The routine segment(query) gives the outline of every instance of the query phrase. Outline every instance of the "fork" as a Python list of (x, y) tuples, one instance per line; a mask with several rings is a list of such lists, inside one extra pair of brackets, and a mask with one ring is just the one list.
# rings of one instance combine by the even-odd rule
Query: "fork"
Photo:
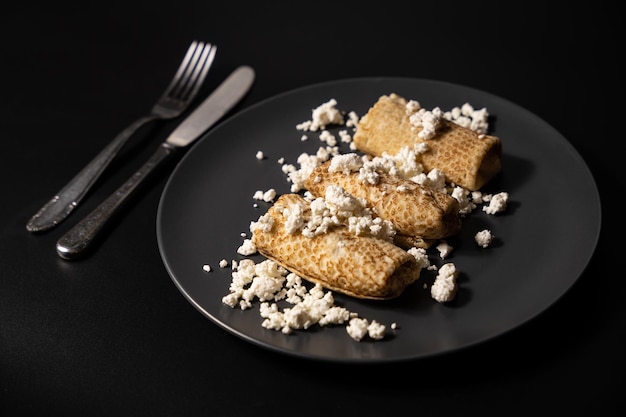
[(179, 116), (185, 111), (196, 96), (206, 76), (215, 56), (217, 47), (209, 43), (193, 41), (187, 51), (172, 80), (152, 108), (150, 114), (139, 118), (121, 132), (61, 190), (45, 204), (27, 223), (26, 229), (31, 232), (41, 232), (52, 228), (61, 222), (71, 213), (126, 142), (140, 127), (154, 120), (175, 118)]

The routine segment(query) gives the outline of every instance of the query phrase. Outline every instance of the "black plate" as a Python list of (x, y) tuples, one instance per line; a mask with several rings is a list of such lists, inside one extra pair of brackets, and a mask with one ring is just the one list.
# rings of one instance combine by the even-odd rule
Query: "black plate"
[[(199, 311), (219, 326), (247, 341), (278, 352), (313, 359), (348, 362), (380, 362), (413, 359), (449, 352), (483, 342), (513, 329), (538, 315), (562, 296), (581, 275), (592, 255), (599, 237), (601, 218), (599, 194), (593, 178), (582, 158), (563, 136), (537, 116), (502, 98), (471, 88), (438, 81), (401, 78), (362, 78), (335, 81), (304, 87), (274, 97), (249, 108), (225, 121), (204, 136), (181, 160), (166, 185), (158, 208), (157, 229), (158, 243), (164, 264), (179, 290)], [(393, 92), (418, 101), (425, 109), (438, 106), (445, 111), (468, 102), (476, 108), (486, 107), (492, 117), (490, 132), (503, 140), (503, 172), (482, 190), (486, 192), (507, 191), (510, 196), (508, 210), (500, 215), (492, 216), (477, 210), (465, 219), (463, 231), (449, 242), (455, 249), (445, 262), (454, 262), (460, 272), (458, 294), (453, 302), (443, 305), (433, 301), (422, 283), (431, 283), (435, 275), (427, 272), (399, 298), (386, 302), (363, 301), (337, 295), (335, 301), (362, 316), (387, 325), (387, 337), (380, 341), (353, 341), (342, 326), (312, 328), (287, 335), (262, 328), (257, 304), (252, 310), (231, 309), (220, 301), (229, 291), (231, 269), (218, 267), (220, 259), (240, 259), (236, 252), (243, 239), (240, 234), (249, 231), (249, 224), (267, 209), (269, 204), (261, 202), (255, 209), (254, 191), (274, 188), (280, 193), (289, 192), (290, 185), (277, 160), (282, 157), (294, 164), (302, 152), (313, 153), (322, 144), (313, 133), (305, 143), (295, 125), (311, 118), (312, 109), (332, 98), (337, 100), (339, 109), (364, 115), (380, 95)], [(488, 249), (479, 248), (473, 240), (473, 234), (488, 227), (497, 238)], [(211, 265), (214, 272), (206, 273), (202, 268), (205, 263)], [(255, 156), (260, 149), (267, 158), (259, 161)], [(398, 329), (390, 330), (390, 323), (397, 323)]]

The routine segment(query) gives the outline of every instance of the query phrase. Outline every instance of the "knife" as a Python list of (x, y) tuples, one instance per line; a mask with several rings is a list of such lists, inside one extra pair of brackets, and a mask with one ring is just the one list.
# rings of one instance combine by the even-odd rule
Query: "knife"
[(243, 98), (254, 82), (255, 74), (252, 68), (244, 65), (239, 67), (208, 96), (168, 137), (157, 149), (150, 159), (134, 174), (112, 194), (57, 241), (56, 249), (59, 256), (64, 259), (71, 260), (78, 258), (87, 252), (106, 224), (122, 207), (133, 193), (158, 167), (162, 167), (167, 160), (175, 153), (191, 144), (220, 119)]

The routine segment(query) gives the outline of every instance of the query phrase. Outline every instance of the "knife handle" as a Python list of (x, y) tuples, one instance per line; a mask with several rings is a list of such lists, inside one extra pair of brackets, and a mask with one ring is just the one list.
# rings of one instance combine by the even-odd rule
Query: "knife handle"
[(109, 221), (124, 205), (138, 188), (158, 167), (163, 166), (165, 161), (169, 159), (177, 148), (163, 142), (149, 160), (112, 194), (57, 241), (56, 249), (59, 256), (67, 260), (74, 260), (85, 254)]
[(157, 118), (153, 115), (149, 115), (138, 119), (121, 132), (87, 165), (61, 190), (57, 194), (41, 207), (37, 213), (33, 215), (27, 224), (26, 229), (31, 232), (40, 232), (45, 231), (55, 226), (66, 218), (75, 208), (119, 151), (132, 135), (141, 127), (151, 121)]

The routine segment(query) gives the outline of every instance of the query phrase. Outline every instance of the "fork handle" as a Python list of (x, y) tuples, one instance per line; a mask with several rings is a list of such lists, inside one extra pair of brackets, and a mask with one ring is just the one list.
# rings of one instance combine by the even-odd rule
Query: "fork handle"
[(87, 165), (61, 190), (45, 204), (29, 221), (26, 226), (26, 229), (31, 232), (41, 232), (49, 229), (55, 226), (62, 221), (71, 213), (119, 151), (132, 135), (141, 127), (151, 121), (158, 118), (154, 115), (149, 115), (138, 119), (121, 132)]
[(108, 222), (123, 206), (138, 187), (159, 167), (164, 165), (165, 161), (170, 159), (176, 148), (163, 142), (149, 160), (113, 193), (90, 213), (58, 240), (56, 247), (58, 255), (62, 258), (68, 260), (76, 259), (86, 253)]

